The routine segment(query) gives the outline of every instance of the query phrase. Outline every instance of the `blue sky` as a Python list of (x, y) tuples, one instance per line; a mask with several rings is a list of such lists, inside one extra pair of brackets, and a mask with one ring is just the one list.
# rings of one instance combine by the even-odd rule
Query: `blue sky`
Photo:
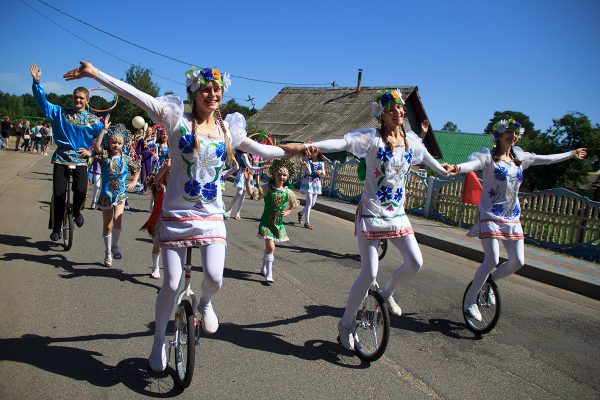
[[(363, 86), (417, 85), (434, 129), (440, 129), (446, 121), (454, 121), (463, 132), (482, 132), (494, 112), (509, 109), (528, 114), (538, 130), (551, 127), (552, 119), (573, 111), (583, 112), (595, 123), (600, 123), (600, 23), (600, 0), (584, 0), (423, 1), (415, 2), (392, 0), (385, 2), (353, 1), (233, 1), (221, 2), (104, 0), (100, 2), (56, 0), (43, 0), (59, 9), (113, 34), (176, 59), (202, 66), (214, 66), (233, 75), (277, 82), (326, 84), (334, 81), (340, 86), (356, 86), (357, 68), (363, 68)], [(81, 83), (90, 88), (96, 86), (94, 81), (64, 82), (61, 74), (78, 65), (78, 60), (88, 60), (109, 74), (123, 79), (128, 64), (105, 53), (58, 27), (57, 23), (116, 57), (151, 69), (154, 73), (182, 83), (187, 66), (126, 44), (78, 22), (35, 0), (12, 0), (3, 4), (3, 20), (0, 26), (0, 43), (3, 54), (0, 64), (0, 91), (19, 94), (31, 91), (28, 64), (35, 62), (43, 69), (42, 82), (48, 91), (68, 93)], [(257, 107), (263, 107), (283, 86), (233, 78), (233, 84), (227, 95), (241, 101), (251, 94)], [(155, 76), (162, 92), (170, 91), (184, 96), (184, 86)]]

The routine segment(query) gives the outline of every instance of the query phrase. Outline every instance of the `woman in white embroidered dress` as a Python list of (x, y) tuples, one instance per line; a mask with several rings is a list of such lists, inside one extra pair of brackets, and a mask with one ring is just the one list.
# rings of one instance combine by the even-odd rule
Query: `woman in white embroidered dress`
[[(372, 114), (381, 121), (381, 129), (367, 128), (348, 133), (341, 139), (333, 139), (307, 144), (309, 151), (313, 147), (324, 153), (346, 151), (366, 160), (366, 175), (361, 201), (357, 209), (356, 223), (356, 231), (361, 259), (360, 273), (350, 290), (344, 314), (338, 325), (339, 335), (343, 346), (351, 350), (355, 347), (352, 325), (358, 308), (369, 288), (375, 281), (378, 270), (378, 258), (377, 249), (380, 239), (386, 238), (399, 249), (405, 262), (395, 270), (381, 291), (391, 313), (400, 317), (401, 309), (396, 303), (392, 295), (397, 286), (414, 277), (424, 263), (409, 220), (404, 211), (405, 191), (405, 183), (411, 166), (423, 162), (439, 174), (446, 174), (446, 170), (431, 156), (419, 137), (412, 131), (406, 132), (404, 128), (405, 104), (398, 89), (380, 94), (372, 105)], [(298, 151), (297, 145), (281, 145), (285, 149)], [(425, 133), (429, 126), (428, 121), (424, 121), (421, 128)]]
[(219, 111), (224, 90), (230, 85), (229, 74), (222, 75), (217, 69), (194, 67), (186, 73), (187, 92), (192, 104), (192, 114), (184, 113), (184, 104), (179, 97), (172, 95), (155, 98), (99, 70), (89, 63), (82, 61), (80, 67), (67, 72), (64, 77), (68, 80), (90, 77), (144, 109), (155, 123), (160, 123), (168, 133), (171, 159), (170, 178), (164, 198), (162, 211), (157, 230), (157, 239), (163, 255), (164, 281), (156, 300), (154, 341), (149, 359), (150, 367), (157, 372), (166, 369), (165, 332), (180, 282), (186, 246), (200, 246), (204, 276), (198, 310), (202, 317), (202, 326), (206, 333), (215, 333), (219, 325), (211, 300), (222, 285), (226, 243), (226, 232), (223, 217), (224, 210), (221, 193), (220, 177), (226, 160), (233, 164), (233, 149), (238, 148), (243, 151), (269, 158), (284, 157), (285, 151), (278, 147), (260, 144), (246, 137), (245, 120), (241, 114), (228, 115), (224, 122)]
[[(504, 278), (515, 272), (524, 265), (524, 237), (520, 219), (521, 209), (518, 197), (518, 191), (523, 179), (523, 170), (535, 165), (546, 165), (561, 162), (572, 158), (583, 159), (586, 155), (586, 149), (582, 148), (563, 153), (550, 155), (538, 155), (524, 151), (515, 145), (525, 130), (520, 123), (512, 119), (498, 121), (494, 126), (495, 146), (490, 150), (485, 148), (469, 157), (469, 161), (449, 168), (451, 174), (483, 170), (483, 187), (478, 208), (478, 218), (467, 236), (480, 237), (484, 252), (484, 261), (474, 274), (473, 282), (466, 296), (465, 311), (473, 318), (481, 322), (482, 317), (476, 303), (477, 297), (492, 270), (497, 266), (492, 275), (493, 280)], [(499, 240), (503, 243), (508, 255), (507, 261), (499, 265)], [(495, 303), (492, 291), (488, 302)]]

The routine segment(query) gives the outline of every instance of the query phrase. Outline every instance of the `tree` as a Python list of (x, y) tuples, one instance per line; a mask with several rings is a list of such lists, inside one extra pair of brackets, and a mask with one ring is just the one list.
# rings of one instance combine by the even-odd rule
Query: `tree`
[(235, 99), (231, 99), (225, 103), (221, 108), (221, 113), (224, 117), (228, 114), (238, 112), (243, 115), (247, 119), (258, 112), (253, 107), (252, 109), (246, 106), (241, 105), (236, 102)]
[(460, 131), (455, 123), (451, 121), (449, 121), (445, 123), (441, 130), (447, 132), (460, 132)]
[(497, 122), (503, 119), (507, 119), (512, 118), (520, 123), (525, 129), (525, 135), (532, 136), (537, 136), (540, 132), (535, 130), (534, 125), (530, 120), (529, 116), (520, 112), (516, 111), (501, 111), (503, 112), (496, 111), (493, 116), (484, 130), (484, 133), (493, 135), (493, 125)]
[[(126, 75), (124, 81), (130, 84), (136, 88), (154, 97), (158, 96), (160, 91), (160, 87), (152, 81), (150, 69), (144, 68), (139, 65), (133, 66), (133, 65), (126, 71)], [(145, 111), (128, 100), (120, 97), (117, 105), (114, 109), (110, 111), (111, 117), (111, 122), (118, 123), (122, 123), (129, 129), (133, 131), (134, 129), (131, 123), (132, 119), (136, 116), (142, 116), (147, 122), (151, 122)]]

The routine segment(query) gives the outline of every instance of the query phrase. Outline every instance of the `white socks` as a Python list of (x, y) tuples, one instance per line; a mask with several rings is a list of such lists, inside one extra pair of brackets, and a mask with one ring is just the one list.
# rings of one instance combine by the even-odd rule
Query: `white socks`
[(112, 234), (109, 233), (108, 235), (103, 237), (105, 246), (105, 253), (107, 254), (111, 254), (111, 250), (112, 246), (111, 247), (112, 241)]
[(266, 274), (265, 279), (267, 283), (272, 283), (273, 281), (273, 275), (272, 277), (273, 270), (274, 254), (272, 253), (267, 253), (269, 254), (265, 254), (265, 256), (264, 261), (265, 259)]
[(160, 253), (152, 253), (152, 258), (153, 270), (151, 274), (152, 277), (157, 279), (160, 278), (159, 263), (159, 257)]

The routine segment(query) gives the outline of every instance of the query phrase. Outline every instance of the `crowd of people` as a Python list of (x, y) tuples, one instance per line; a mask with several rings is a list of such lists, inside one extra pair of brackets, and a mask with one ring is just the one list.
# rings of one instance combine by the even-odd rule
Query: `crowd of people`
[[(38, 155), (48, 156), (48, 147), (53, 143), (53, 130), (50, 122), (40, 119), (32, 127), (32, 121), (25, 119), (19, 119), (14, 125), (10, 120), (9, 116), (3, 115), (0, 123), (1, 129), (0, 148), (7, 150), (11, 150), (34, 153)], [(11, 136), (15, 137), (15, 144), (14, 149), (10, 147)]]
[[(198, 308), (203, 330), (210, 335), (219, 329), (219, 320), (212, 300), (222, 286), (227, 236), (224, 220), (239, 219), (246, 195), (264, 198), (264, 209), (258, 227), (258, 237), (266, 242), (261, 271), (267, 283), (272, 285), (275, 245), (289, 239), (282, 220), (300, 205), (294, 191), (288, 186), (296, 168), (289, 158), (303, 155), (301, 191), (306, 194), (305, 206), (297, 215), (299, 223), (312, 230), (310, 213), (321, 190), (321, 179), (325, 173), (322, 153), (345, 151), (365, 160), (366, 169), (362, 199), (357, 208), (355, 231), (361, 258), (360, 272), (349, 291), (344, 313), (338, 325), (339, 337), (344, 348), (353, 349), (355, 345), (352, 326), (358, 307), (378, 273), (377, 247), (381, 239), (387, 239), (401, 251), (403, 260), (380, 290), (392, 315), (402, 316), (402, 309), (393, 297), (398, 287), (415, 276), (423, 264), (423, 257), (404, 207), (406, 196), (406, 177), (413, 166), (422, 163), (441, 176), (483, 170), (483, 191), (478, 220), (469, 234), (480, 238), (485, 252), (485, 260), (475, 274), (465, 310), (474, 318), (481, 319), (474, 298), (491, 272), (496, 280), (505, 277), (524, 265), (523, 231), (519, 222), (520, 211), (518, 191), (524, 169), (537, 164), (547, 164), (587, 156), (584, 148), (558, 155), (540, 156), (526, 152), (515, 146), (524, 129), (515, 120), (502, 120), (495, 125), (495, 146), (472, 155), (470, 161), (457, 165), (440, 164), (430, 154), (419, 136), (405, 127), (406, 106), (399, 90), (385, 90), (372, 103), (372, 114), (379, 122), (378, 128), (358, 128), (339, 139), (326, 139), (314, 143), (274, 145), (260, 143), (247, 137), (245, 118), (237, 112), (222, 118), (219, 110), (224, 92), (231, 83), (229, 76), (214, 68), (193, 68), (186, 72), (186, 83), (191, 112), (184, 112), (183, 100), (173, 94), (155, 98), (85, 62), (63, 76), (68, 80), (90, 78), (142, 108), (154, 123), (133, 135), (120, 123), (112, 127), (109, 116), (100, 119), (86, 110), (89, 93), (82, 86), (74, 90), (74, 113), (68, 114), (58, 106), (48, 103), (40, 83), (41, 71), (35, 64), (30, 67), (35, 101), (50, 121), (57, 147), (52, 159), (54, 165), (53, 196), (50, 227), (52, 241), (60, 238), (60, 216), (64, 207), (65, 167), (74, 163), (75, 219), (78, 226), (83, 226), (82, 210), (89, 176), (94, 187), (91, 206), (101, 206), (103, 215), (104, 265), (111, 268), (113, 260), (124, 257), (119, 242), (127, 190), (137, 189), (140, 193), (151, 192), (150, 217), (143, 227), (152, 237), (152, 278), (161, 278), (159, 257), (162, 261), (163, 282), (155, 303), (155, 332), (148, 361), (153, 371), (166, 369), (165, 333), (181, 280), (186, 247), (195, 246), (201, 249), (203, 277)], [(224, 177), (236, 172), (235, 195), (228, 207), (223, 203)], [(501, 240), (509, 255), (508, 261), (498, 265), (498, 245)], [(264, 186), (254, 180), (254, 175), (269, 170), (270, 181)], [(259, 165), (251, 157), (256, 156), (272, 161)], [(429, 121), (423, 121), (420, 127), (424, 134), (429, 130)], [(30, 133), (27, 122), (19, 130)], [(126, 178), (130, 172), (133, 180), (127, 185)]]

